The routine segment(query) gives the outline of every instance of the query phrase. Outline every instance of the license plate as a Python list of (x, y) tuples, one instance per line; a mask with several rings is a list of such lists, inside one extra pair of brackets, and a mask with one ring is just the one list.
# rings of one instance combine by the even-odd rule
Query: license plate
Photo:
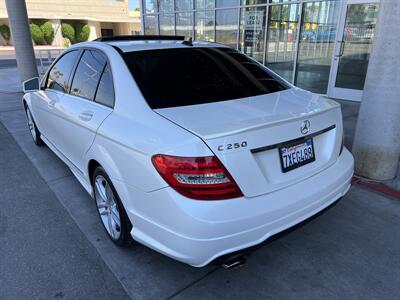
[(312, 137), (306, 141), (288, 144), (283, 146), (279, 148), (280, 160), (283, 173), (290, 171), (294, 169), (302, 166), (311, 162), (315, 161), (315, 155), (313, 146), (313, 142)]

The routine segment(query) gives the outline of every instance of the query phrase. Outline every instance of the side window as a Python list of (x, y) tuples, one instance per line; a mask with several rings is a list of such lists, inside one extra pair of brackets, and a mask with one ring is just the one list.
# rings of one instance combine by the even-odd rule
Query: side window
[(50, 70), (46, 85), (46, 88), (52, 89), (64, 92), (68, 92), (69, 88), (68, 84), (71, 73), (76, 61), (78, 57), (79, 51), (71, 51), (62, 56)]
[(93, 100), (95, 95), (96, 89), (98, 85), (100, 77), (106, 63), (106, 58), (100, 52), (93, 50), (85, 50), (81, 58), (76, 70), (72, 83), (71, 94), (91, 100)]
[(96, 94), (95, 101), (110, 107), (114, 107), (114, 91), (112, 75), (109, 65), (107, 64), (105, 67), (99, 83), (98, 89)]

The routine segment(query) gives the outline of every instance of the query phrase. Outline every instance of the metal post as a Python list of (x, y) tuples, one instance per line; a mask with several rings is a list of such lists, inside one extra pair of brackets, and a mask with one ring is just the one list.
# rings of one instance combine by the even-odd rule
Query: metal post
[(397, 59), (400, 47), (400, 26), (398, 19), (400, 12), (400, 1), (380, 1), (378, 22), (376, 28), (373, 49), (370, 57), (362, 101), (358, 118), (353, 148), (353, 152), (356, 162), (356, 174), (376, 180), (389, 180), (395, 177), (399, 163), (400, 153), (400, 92), (399, 88), (400, 82), (400, 61)]
[(141, 26), (141, 30), (140, 28), (141, 35), (144, 35), (145, 34), (144, 29), (144, 21), (145, 7), (143, 3), (143, 0), (139, 0), (140, 16)]
[(30, 30), (26, 6), (25, 0), (6, 0), (6, 5), (9, 21), (11, 32), (13, 38), (19, 74), (21, 82), (38, 76), (38, 73), (31, 35)]
[(303, 22), (303, 3), (298, 3), (299, 7), (300, 8), (296, 7), (296, 10), (298, 10), (298, 20), (296, 36), (296, 43), (294, 57), (293, 64), (292, 83), (292, 84), (296, 85), (297, 81), (297, 73), (298, 63), (298, 59), (301, 53), (300, 52), (300, 44), (301, 30), (301, 26)]
[[(241, 8), (239, 7), (240, 5), (240, 1), (239, 1), (238, 8), (238, 12), (237, 16), (238, 14), (237, 23), (237, 30), (238, 28), (236, 37), (237, 39), (236, 48), (238, 51), (239, 47), (240, 39), (240, 32), (241, 28), (240, 26), (241, 12)], [(243, 52), (244, 49), (240, 49)], [(244, 10), (247, 8), (243, 8)]]
[(267, 5), (266, 8), (266, 16), (264, 38), (264, 46), (263, 61), (263, 65), (266, 65), (267, 61), (268, 50), (267, 41), (268, 37), (269, 23), (269, 9), (270, 5)]

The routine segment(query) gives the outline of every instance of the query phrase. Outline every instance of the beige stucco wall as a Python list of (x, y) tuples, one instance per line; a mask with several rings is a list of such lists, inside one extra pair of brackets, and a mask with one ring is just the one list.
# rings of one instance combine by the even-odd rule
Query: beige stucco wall
[(117, 34), (132, 34), (140, 33), (140, 23), (116, 23), (117, 30), (118, 32)]
[[(37, 0), (26, 0), (29, 19), (47, 19), (52, 21), (53, 26), (55, 33), (54, 46), (63, 46), (63, 39), (61, 33), (60, 20), (81, 20), (88, 23), (90, 27), (90, 32), (89, 41), (101, 36), (101, 28), (112, 28), (115, 34), (131, 34), (136, 32), (140, 32), (141, 23), (140, 22), (140, 16), (137, 12), (129, 14), (128, 7), (128, 0)], [(8, 24), (5, 0), (0, 0), (0, 24)], [(4, 45), (5, 43), (0, 34), (0, 45)]]
[[(58, 19), (90, 20), (107, 21), (126, 21), (130, 20), (128, 8), (128, 0), (113, 1), (107, 0), (26, 0), (28, 13), (29, 18)], [(0, 0), (0, 18), (6, 18), (7, 16), (5, 0)]]

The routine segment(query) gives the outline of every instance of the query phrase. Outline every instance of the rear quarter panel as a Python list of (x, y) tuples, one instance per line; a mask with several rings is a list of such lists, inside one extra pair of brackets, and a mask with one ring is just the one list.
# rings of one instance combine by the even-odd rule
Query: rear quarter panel
[[(110, 177), (126, 209), (135, 210), (142, 200), (144, 194), (167, 187), (167, 183), (163, 180), (154, 167), (151, 160), (152, 156), (158, 153), (181, 156), (207, 156), (212, 154), (208, 147), (197, 137), (151, 111), (150, 113), (135, 120), (114, 112), (104, 121), (99, 130), (92, 146), (86, 156), (87, 166), (91, 160), (96, 160), (105, 170)], [(128, 187), (138, 195), (123, 197), (128, 193)], [(127, 203), (128, 199), (135, 199), (135, 203)], [(90, 180), (87, 168), (87, 178)]]

